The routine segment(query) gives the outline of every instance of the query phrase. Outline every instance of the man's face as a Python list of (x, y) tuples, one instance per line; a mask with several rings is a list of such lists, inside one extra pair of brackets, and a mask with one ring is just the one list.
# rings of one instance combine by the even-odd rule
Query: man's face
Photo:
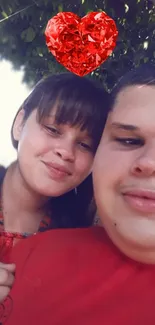
[(118, 248), (131, 258), (148, 263), (155, 263), (155, 86), (137, 86), (126, 87), (118, 95), (113, 110), (109, 115), (103, 135), (95, 158), (93, 175), (95, 195), (100, 218), (103, 225), (111, 239)]

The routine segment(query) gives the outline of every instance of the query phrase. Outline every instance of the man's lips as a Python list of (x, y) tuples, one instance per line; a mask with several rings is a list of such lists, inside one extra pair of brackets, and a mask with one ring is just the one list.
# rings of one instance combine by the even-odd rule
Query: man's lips
[(151, 199), (155, 200), (155, 189), (154, 191), (150, 190), (138, 189), (133, 189), (125, 191), (123, 193), (125, 196), (126, 194), (129, 195), (138, 197), (143, 198)]
[(132, 189), (124, 192), (123, 193), (124, 200), (134, 209), (135, 209), (141, 212), (148, 213), (155, 213), (155, 191), (150, 190), (138, 189)]

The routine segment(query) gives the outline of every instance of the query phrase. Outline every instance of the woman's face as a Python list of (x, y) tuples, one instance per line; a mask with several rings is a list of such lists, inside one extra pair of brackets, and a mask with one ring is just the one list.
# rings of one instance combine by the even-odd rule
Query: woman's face
[(37, 111), (35, 109), (24, 124), (22, 123), (24, 112), (20, 111), (15, 122), (13, 132), (15, 140), (19, 141), (18, 152), (18, 160), (21, 174), (29, 187), (36, 192), (43, 195), (57, 197), (71, 190), (80, 184), (91, 172), (93, 160), (93, 145), (92, 140), (86, 131), (81, 131), (79, 127), (72, 127), (68, 125), (56, 125), (54, 115), (55, 117), (55, 111), (53, 110), (50, 116), (41, 124), (37, 123), (36, 115)]
[(127, 255), (132, 258), (147, 263), (155, 263), (155, 86), (147, 86), (130, 86), (121, 91), (117, 97), (113, 110), (109, 115), (102, 139), (97, 152), (94, 164), (94, 187), (96, 200), (100, 217), (105, 229), (116, 246)]

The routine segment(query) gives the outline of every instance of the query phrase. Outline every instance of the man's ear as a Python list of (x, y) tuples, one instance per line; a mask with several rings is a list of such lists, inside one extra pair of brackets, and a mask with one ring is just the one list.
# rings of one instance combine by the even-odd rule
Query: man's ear
[(13, 130), (13, 136), (16, 141), (19, 141), (21, 136), (21, 134), (24, 124), (24, 113), (25, 115), (24, 109), (21, 109), (18, 113), (14, 122), (13, 128), (12, 132)]

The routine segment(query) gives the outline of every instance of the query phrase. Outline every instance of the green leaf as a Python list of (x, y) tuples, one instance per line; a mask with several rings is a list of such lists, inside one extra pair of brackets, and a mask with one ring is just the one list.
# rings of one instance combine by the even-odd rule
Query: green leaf
[(144, 63), (147, 63), (149, 60), (149, 58), (147, 57), (144, 58)]
[(90, 9), (90, 11), (88, 8), (87, 13), (87, 14), (91, 12), (92, 12), (94, 11)]
[(63, 4), (59, 4), (58, 6), (58, 10), (59, 12), (63, 12)]
[(1, 13), (4, 18), (8, 18), (8, 14), (6, 12), (2, 11)]
[(32, 42), (34, 39), (36, 35), (36, 34), (33, 28), (31, 27), (27, 28), (29, 29), (24, 30), (21, 34), (21, 38), (26, 42)]

